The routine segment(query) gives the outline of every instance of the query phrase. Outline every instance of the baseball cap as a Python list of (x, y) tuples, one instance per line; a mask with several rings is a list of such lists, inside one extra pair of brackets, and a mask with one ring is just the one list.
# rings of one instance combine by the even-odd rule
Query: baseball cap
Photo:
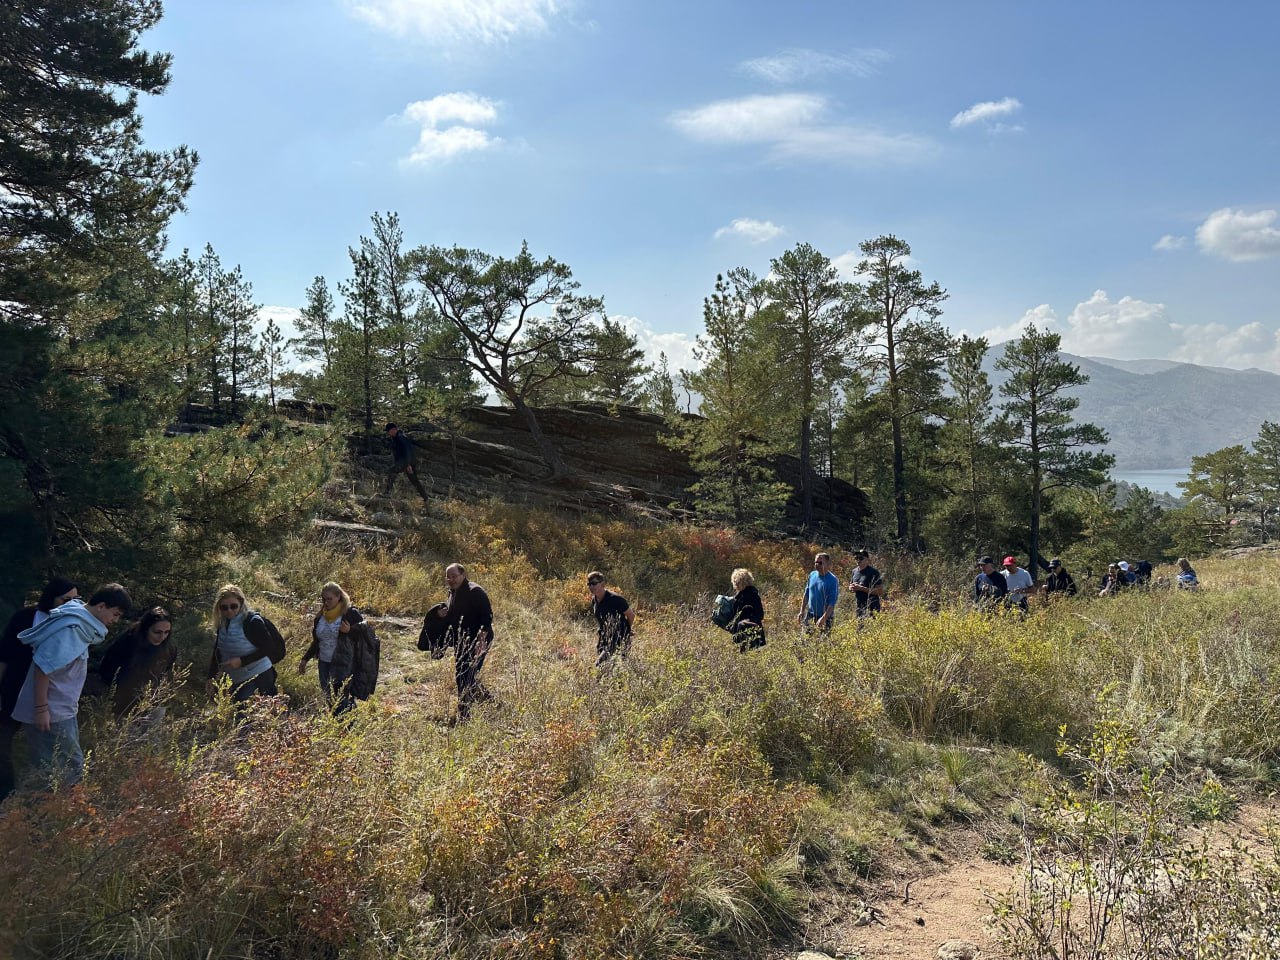
[(977, 563), (980, 565), (985, 565), (989, 564), (994, 565), (994, 561), (992, 557), (988, 555), (984, 555), (978, 559)]
[(1002, 562), (1002, 565), (1007, 566), (1012, 565), (1016, 565), (1016, 558), (1012, 556), (1006, 556)]
[(1057, 558), (1050, 559), (1049, 566), (1052, 568), (1057, 568), (1062, 566), (1061, 560)]
[(1120, 561), (1118, 565), (1121, 570), (1126, 572), (1129, 571), (1130, 567), (1129, 563), (1126, 561)]

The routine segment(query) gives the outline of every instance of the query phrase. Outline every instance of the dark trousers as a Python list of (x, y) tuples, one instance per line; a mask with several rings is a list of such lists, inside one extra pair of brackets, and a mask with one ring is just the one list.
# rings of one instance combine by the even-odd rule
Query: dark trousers
[(732, 625), (731, 632), (740, 652), (745, 653), (750, 649), (754, 649), (766, 645), (766, 634), (762, 626), (749, 622), (740, 622)]
[(428, 494), (419, 480), (416, 468), (412, 462), (394, 464), (388, 473), (383, 492), (384, 496), (390, 494), (397, 475), (404, 473), (410, 482), (420, 494), (424, 502), (428, 502)]
[(233, 688), (231, 696), (234, 702), (243, 703), (255, 695), (276, 696), (278, 692), (277, 685), (277, 676), (274, 666)]
[(16, 773), (13, 754), (14, 740), (23, 725), (9, 717), (5, 717), (0, 723), (0, 803), (16, 789)]
[(460, 644), (455, 650), (455, 678), (459, 700), (458, 709), (458, 719), (464, 721), (469, 718), (471, 704), (475, 702), (484, 702), (491, 699), (491, 695), (478, 678), (488, 651), (477, 656), (470, 649), (464, 652)]

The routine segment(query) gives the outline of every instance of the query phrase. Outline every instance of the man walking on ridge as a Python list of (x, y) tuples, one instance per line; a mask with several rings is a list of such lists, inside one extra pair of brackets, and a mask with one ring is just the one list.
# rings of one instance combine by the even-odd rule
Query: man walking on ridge
[(837, 576), (830, 571), (831, 560), (829, 554), (824, 552), (816, 555), (814, 561), (814, 568), (809, 575), (801, 607), (796, 619), (804, 626), (812, 626), (824, 631), (830, 631), (834, 622), (834, 614), (839, 592), (839, 581)]
[(856, 602), (856, 614), (859, 619), (872, 617), (881, 611), (881, 599), (885, 590), (884, 580), (879, 571), (870, 564), (869, 551), (865, 549), (859, 549), (854, 554), (856, 567), (851, 577), (849, 588), (854, 594)]
[(425, 503), (429, 503), (428, 496), (417, 475), (414, 463), (414, 449), (411, 439), (393, 423), (388, 423), (384, 429), (391, 441), (393, 457), (393, 464), (387, 476), (383, 492), (384, 497), (389, 495), (397, 475), (404, 472), (411, 483), (417, 490)]

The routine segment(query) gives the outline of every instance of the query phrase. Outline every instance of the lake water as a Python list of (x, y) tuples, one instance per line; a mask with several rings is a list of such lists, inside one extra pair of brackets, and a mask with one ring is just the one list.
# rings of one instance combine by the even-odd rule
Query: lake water
[(1122, 480), (1134, 485), (1144, 487), (1154, 492), (1165, 493), (1175, 496), (1180, 496), (1184, 493), (1176, 484), (1187, 479), (1189, 474), (1189, 467), (1169, 469), (1146, 470), (1112, 471), (1112, 479), (1118, 481)]

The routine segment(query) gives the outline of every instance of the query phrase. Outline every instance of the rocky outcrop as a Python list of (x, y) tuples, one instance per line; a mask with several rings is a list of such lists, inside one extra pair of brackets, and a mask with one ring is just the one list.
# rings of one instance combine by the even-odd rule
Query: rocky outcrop
[[(419, 476), (434, 496), (490, 497), (575, 511), (649, 516), (656, 519), (695, 517), (689, 488), (698, 479), (685, 455), (662, 442), (667, 426), (661, 417), (633, 408), (581, 403), (563, 407), (538, 409), (539, 425), (574, 473), (569, 479), (552, 480), (522, 417), (514, 409), (492, 406), (466, 408), (461, 428), (453, 432), (428, 424), (405, 424), (417, 448)], [(845, 481), (814, 475), (814, 533), (831, 541), (857, 541), (870, 514), (865, 494)], [(381, 437), (351, 436), (351, 451), (373, 470), (386, 470), (390, 464), (389, 446)], [(770, 462), (780, 480), (797, 491), (801, 475), (798, 458), (780, 455)], [(800, 502), (796, 492), (786, 510), (787, 528), (799, 530)], [(400, 478), (401, 492), (408, 493), (407, 483)]]

